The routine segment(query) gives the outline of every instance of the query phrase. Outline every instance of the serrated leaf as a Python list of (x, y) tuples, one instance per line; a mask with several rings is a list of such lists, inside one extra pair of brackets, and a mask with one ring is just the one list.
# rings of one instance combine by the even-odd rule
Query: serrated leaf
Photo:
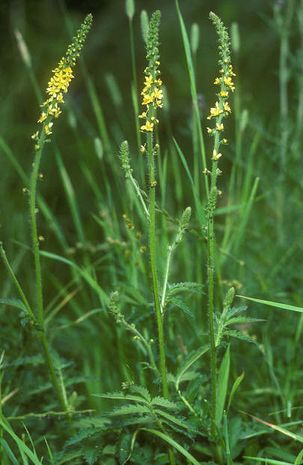
[(252, 343), (257, 344), (255, 340), (252, 337), (245, 335), (239, 331), (235, 330), (227, 330), (229, 331), (225, 331), (225, 335), (232, 337), (248, 342)]
[(154, 398), (153, 397), (151, 404), (153, 406), (161, 407), (165, 408), (169, 410), (174, 410), (174, 411), (178, 410), (178, 406), (176, 403), (162, 397), (158, 396)]
[(180, 382), (185, 382), (192, 381), (198, 377), (202, 375), (195, 370), (191, 370), (184, 373)]
[(137, 425), (140, 427), (155, 424), (155, 418), (150, 415), (145, 415), (133, 417), (130, 417), (127, 415), (119, 417), (112, 417), (112, 423), (111, 428), (107, 428), (110, 429), (114, 429), (121, 428), (129, 426)]
[(21, 366), (36, 366), (41, 365), (44, 361), (42, 355), (38, 354), (39, 355), (32, 356), (28, 356), (16, 358), (16, 359), (4, 364), (4, 368), (18, 367)]
[(182, 292), (188, 292), (197, 293), (201, 294), (203, 291), (203, 285), (200, 284), (195, 282), (181, 282), (179, 283), (170, 284), (169, 286), (168, 293), (167, 292), (168, 297), (176, 294)]
[(182, 300), (178, 298), (174, 297), (172, 297), (167, 301), (167, 305), (172, 304), (176, 307), (177, 307), (186, 315), (193, 319), (193, 313), (191, 308)]
[(192, 428), (185, 422), (183, 418), (182, 419), (168, 413), (164, 411), (159, 409), (155, 409), (155, 412), (159, 415), (177, 426), (182, 429), (189, 430)]
[(83, 456), (84, 459), (87, 464), (88, 465), (94, 465), (100, 456), (102, 452), (102, 450), (101, 449), (91, 448), (84, 451)]
[(149, 408), (143, 405), (132, 404), (128, 404), (130, 405), (127, 405), (115, 408), (114, 410), (108, 413), (108, 416), (112, 416), (111, 417), (115, 416), (132, 415), (136, 415), (149, 414), (150, 412)]
[(145, 387), (136, 385), (132, 385), (130, 388), (130, 391), (139, 394), (145, 400), (149, 403), (151, 402), (151, 396), (149, 392)]
[(1, 304), (14, 307), (14, 308), (18, 308), (18, 309), (23, 311), (26, 313), (28, 312), (27, 309), (21, 300), (16, 298), (1, 298), (0, 300), (0, 304)]
[(254, 318), (241, 316), (239, 317), (235, 317), (227, 320), (224, 325), (227, 326), (234, 324), (247, 324), (266, 321), (267, 320)]
[(240, 305), (238, 306), (237, 306), (229, 308), (225, 314), (225, 318), (228, 319), (229, 319), (234, 316), (244, 312), (248, 310), (246, 309), (249, 308), (245, 305)]
[(146, 400), (141, 397), (132, 395), (130, 394), (125, 394), (121, 392), (112, 392), (114, 393), (98, 394), (93, 394), (94, 397), (97, 397), (112, 400), (122, 400), (127, 401), (125, 400), (141, 403), (148, 403)]
[(105, 430), (109, 423), (109, 420), (105, 424), (104, 419), (102, 424), (99, 423), (100, 419), (91, 419), (87, 420), (82, 420), (76, 424), (82, 429), (78, 433), (71, 437), (65, 444), (66, 447), (73, 446), (92, 437), (97, 434), (101, 435), (100, 434), (101, 431)]

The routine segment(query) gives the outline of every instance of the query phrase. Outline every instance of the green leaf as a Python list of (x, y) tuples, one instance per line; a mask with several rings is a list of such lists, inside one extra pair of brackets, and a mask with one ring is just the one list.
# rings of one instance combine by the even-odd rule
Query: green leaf
[(159, 415), (167, 420), (168, 420), (169, 423), (172, 423), (182, 429), (189, 430), (191, 429), (187, 423), (184, 420), (174, 416), (168, 413), (158, 409), (155, 409), (155, 412)]
[(203, 285), (200, 284), (195, 282), (182, 282), (178, 283), (170, 284), (169, 287), (167, 294), (168, 296), (169, 297), (179, 293), (185, 292), (201, 294), (203, 293)]
[(100, 449), (92, 448), (88, 448), (90, 449), (85, 450), (83, 454), (83, 457), (87, 465), (95, 465), (102, 452)]
[(140, 403), (144, 403), (147, 404), (146, 400), (141, 397), (132, 395), (130, 394), (126, 394), (119, 392), (112, 392), (114, 393), (98, 394), (93, 394), (94, 397), (98, 397), (106, 399), (115, 400), (122, 400), (126, 401), (127, 400), (136, 402)]
[(239, 295), (236, 296), (253, 302), (262, 304), (268, 306), (281, 309), (286, 310), (303, 313), (303, 308), (287, 304), (271, 301), (265, 300)]
[(153, 406), (155, 406), (165, 408), (169, 410), (172, 410), (177, 411), (179, 408), (177, 404), (176, 403), (162, 397), (158, 396), (154, 398), (153, 397), (151, 404)]
[(149, 403), (151, 402), (151, 396), (149, 392), (144, 386), (133, 385), (130, 387), (130, 391), (140, 395), (143, 399)]
[(123, 406), (119, 407), (118, 407), (111, 411), (108, 415), (112, 417), (116, 416), (131, 415), (138, 415), (149, 414), (150, 412), (149, 408), (143, 405), (131, 404)]
[(21, 455), (23, 454), (31, 460), (34, 465), (42, 465), (42, 463), (39, 459), (36, 454), (32, 452), (26, 444), (16, 435), (2, 415), (0, 413), (0, 425), (11, 437), (16, 444), (19, 450)]
[(295, 460), (294, 465), (301, 465), (301, 464), (303, 460), (303, 449), (302, 449), (297, 456)]
[(7, 442), (2, 438), (0, 436), (0, 443), (5, 452), (9, 459), (12, 463), (14, 465), (20, 465), (17, 459), (13, 453)]
[(27, 312), (27, 309), (21, 300), (16, 298), (1, 298), (0, 300), (0, 304), (1, 304), (14, 307), (19, 309), (25, 312)]
[(191, 308), (181, 299), (174, 297), (173, 298), (169, 298), (168, 302), (167, 300), (167, 305), (171, 304), (176, 307), (180, 309), (184, 314), (192, 319), (193, 319), (193, 313)]
[(27, 366), (38, 366), (44, 363), (44, 360), (41, 354), (36, 354), (38, 355), (21, 357), (15, 359), (8, 363), (5, 363), (4, 366), (6, 368), (14, 367)]
[(239, 317), (235, 317), (227, 320), (224, 324), (224, 326), (227, 326), (235, 324), (248, 324), (250, 323), (263, 322), (267, 320), (254, 318), (241, 316)]
[(185, 374), (193, 364), (209, 350), (209, 346), (205, 346), (190, 354), (189, 356), (182, 366), (177, 372), (175, 384), (176, 384), (176, 389), (179, 390), (179, 384), (183, 381), (183, 377)]
[(242, 333), (242, 332), (235, 330), (227, 330), (226, 332), (225, 330), (225, 335), (239, 339), (250, 343), (257, 344), (255, 339)]
[(107, 306), (109, 302), (109, 298), (97, 281), (87, 269), (83, 269), (74, 263), (74, 262), (59, 255), (45, 251), (40, 251), (41, 255), (47, 258), (55, 260), (65, 264), (76, 270), (79, 274), (87, 283), (97, 294), (104, 305)]
[[(201, 125), (201, 119), (198, 101), (198, 97), (196, 85), (196, 78), (191, 49), (190, 43), (183, 18), (180, 9), (179, 5), (178, 0), (176, 0), (176, 4), (177, 14), (179, 21), (183, 45), (184, 47), (188, 73), (190, 82), (190, 88), (193, 105), (193, 111), (194, 123), (196, 126), (198, 133), (198, 138), (201, 158), (203, 170), (207, 168), (205, 148), (204, 140)], [(195, 187), (194, 193), (196, 206), (198, 208), (199, 220), (204, 223), (205, 216), (204, 212), (201, 206), (200, 200), (198, 200), (198, 205), (196, 202), (196, 194), (197, 192)], [(205, 187), (205, 191), (208, 196), (209, 184), (207, 176), (204, 176)], [(200, 218), (201, 211), (202, 209), (202, 215)]]
[(232, 400), (235, 394), (244, 378), (245, 374), (243, 371), (242, 374), (237, 377), (232, 387), (229, 398), (227, 406), (227, 411), (228, 411), (231, 405)]
[(238, 305), (240, 306), (230, 307), (225, 314), (225, 318), (227, 318), (228, 319), (241, 313), (247, 311), (247, 308), (249, 308), (245, 305)]
[(128, 434), (123, 435), (119, 445), (118, 455), (119, 457), (119, 461), (120, 465), (123, 465), (128, 462), (131, 457), (135, 444), (135, 442), (137, 435), (140, 430), (136, 430), (133, 434), (126, 433)]
[(261, 463), (265, 462), (266, 464), (273, 465), (292, 465), (291, 463), (283, 461), (275, 460), (274, 459), (257, 457), (244, 456), (244, 458), (256, 461), (257, 462), (261, 462)]
[(142, 430), (150, 433), (158, 437), (167, 443), (175, 449), (187, 459), (190, 464), (195, 465), (201, 465), (191, 454), (178, 443), (168, 435), (154, 429), (142, 428)]
[(218, 375), (217, 398), (216, 419), (216, 423), (218, 427), (221, 423), (226, 399), (229, 378), (230, 362), (230, 346), (228, 346), (221, 363)]
[(188, 177), (192, 188), (193, 198), (194, 196), (195, 208), (196, 208), (199, 222), (202, 227), (205, 225), (205, 213), (200, 201), (199, 193), (198, 193), (187, 162), (185, 157), (180, 147), (175, 139), (173, 139), (176, 149)]

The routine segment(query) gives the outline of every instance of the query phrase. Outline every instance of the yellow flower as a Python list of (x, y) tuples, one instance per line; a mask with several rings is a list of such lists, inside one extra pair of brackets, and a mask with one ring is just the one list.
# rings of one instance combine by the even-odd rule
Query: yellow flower
[(232, 65), (229, 65), (229, 71), (228, 71), (231, 76), (236, 76), (236, 73), (233, 72), (233, 68)]
[(225, 76), (223, 80), (224, 84), (232, 90), (232, 93), (235, 89), (235, 87), (231, 77), (229, 76)]
[(153, 95), (145, 94), (143, 94), (143, 100), (142, 104), (145, 105), (147, 105), (153, 102)]
[(52, 71), (54, 75), (51, 78), (48, 84), (47, 90), (47, 94), (51, 96), (56, 98), (57, 94), (62, 92), (65, 93), (69, 90), (68, 89), (69, 85), (73, 77), (72, 69), (69, 65), (68, 67), (61, 69), (58, 67)]
[(224, 111), (228, 113), (231, 113), (231, 109), (229, 104), (230, 103), (226, 102), (224, 104)]
[(154, 123), (150, 122), (151, 121), (146, 121), (146, 124), (141, 126), (141, 131), (152, 132), (154, 128)]
[(43, 111), (40, 116), (38, 120), (38, 123), (40, 123), (44, 122), (47, 118), (47, 114)]
[(152, 94), (154, 98), (158, 100), (162, 100), (163, 98), (163, 91), (161, 89), (157, 88), (156, 88), (153, 93), (154, 94)]
[(221, 158), (222, 154), (217, 152), (216, 150), (213, 150), (213, 154), (212, 159), (215, 161), (219, 160)]
[(218, 122), (216, 125), (216, 130), (219, 131), (223, 131), (224, 129), (224, 124), (222, 123), (219, 124)]
[(61, 104), (62, 102), (62, 104), (64, 103), (63, 94), (61, 93), (59, 93), (56, 98), (57, 102)]
[(222, 97), (226, 97), (227, 98), (229, 94), (228, 91), (222, 90), (221, 90), (219, 95)]
[(212, 107), (210, 110), (210, 115), (206, 118), (210, 120), (211, 118), (216, 117), (223, 113), (223, 111), (220, 107), (218, 102), (216, 102), (215, 105), (215, 107)]
[(57, 103), (53, 104), (55, 105), (50, 105), (48, 109), (48, 114), (55, 117), (56, 118), (60, 117), (59, 116), (62, 112), (59, 107)]
[(207, 133), (210, 134), (213, 132), (213, 129), (208, 127), (207, 128)]
[(33, 140), (37, 140), (39, 135), (39, 133), (37, 130), (31, 137)]
[(51, 129), (53, 125), (53, 123), (51, 122), (49, 123), (44, 126), (44, 130), (46, 135), (51, 135), (52, 133)]
[(218, 78), (215, 78), (214, 84), (216, 85), (220, 85), (221, 81), (221, 79), (217, 77)]
[(153, 77), (150, 75), (146, 76), (145, 77), (145, 83), (144, 83), (146, 88), (152, 87), (151, 86), (153, 82)]

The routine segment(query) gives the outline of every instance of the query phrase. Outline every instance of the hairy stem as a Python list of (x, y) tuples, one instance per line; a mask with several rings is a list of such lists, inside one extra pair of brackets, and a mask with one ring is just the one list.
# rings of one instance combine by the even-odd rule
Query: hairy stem
[(160, 367), (160, 371), (162, 382), (162, 391), (164, 397), (168, 398), (169, 394), (167, 376), (164, 336), (163, 321), (160, 302), (159, 293), (158, 279), (156, 265), (156, 244), (155, 221), (155, 188), (156, 184), (153, 142), (153, 134), (147, 134), (147, 149), (149, 173), (149, 181), (150, 185), (149, 192), (149, 242), (150, 262), (151, 272), (153, 291), (154, 303), (156, 314), (158, 336)]
[[(211, 432), (214, 437), (216, 433), (216, 422), (217, 396), (216, 392), (217, 388), (217, 361), (216, 338), (214, 324), (214, 292), (215, 270), (215, 257), (216, 243), (214, 227), (214, 215), (216, 207), (217, 197), (217, 189), (218, 161), (213, 160), (212, 164), (210, 194), (208, 198), (207, 217), (207, 265), (208, 287), (208, 332), (210, 351), (210, 365), (211, 387)], [(214, 141), (214, 151), (218, 152), (219, 146), (219, 135), (217, 134)], [(221, 121), (219, 118), (219, 124)]]
[(39, 149), (35, 151), (35, 155), (33, 165), (30, 181), (29, 192), (30, 218), (31, 232), (32, 247), (34, 258), (34, 266), (36, 293), (36, 316), (40, 329), (39, 339), (52, 384), (55, 392), (62, 407), (65, 411), (69, 411), (68, 403), (66, 398), (64, 386), (56, 368), (51, 352), (50, 346), (45, 331), (43, 292), (42, 274), (40, 256), (39, 240), (37, 222), (37, 185), (39, 174), (42, 153), (45, 142), (45, 136), (44, 131), (42, 131), (38, 141)]

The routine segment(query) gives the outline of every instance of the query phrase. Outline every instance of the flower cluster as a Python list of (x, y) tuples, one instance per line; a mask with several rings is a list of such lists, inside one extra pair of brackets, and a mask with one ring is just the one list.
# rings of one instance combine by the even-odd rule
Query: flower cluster
[(158, 32), (160, 17), (160, 12), (156, 11), (151, 18), (149, 26), (149, 33), (147, 43), (147, 54), (148, 66), (145, 70), (145, 80), (143, 89), (141, 93), (142, 97), (142, 104), (145, 108), (139, 117), (141, 119), (145, 119), (144, 123), (140, 128), (142, 132), (153, 132), (155, 126), (158, 122), (156, 115), (157, 108), (162, 108), (163, 104), (163, 92), (161, 88), (162, 84), (160, 77), (159, 64), (160, 66), (159, 55), (159, 45)]
[(224, 129), (223, 119), (231, 113), (231, 109), (228, 100), (231, 92), (234, 92), (235, 86), (233, 80), (234, 74), (231, 62), (230, 41), (227, 30), (221, 20), (214, 13), (210, 13), (210, 17), (216, 28), (219, 39), (219, 52), (220, 58), (219, 62), (220, 66), (220, 76), (215, 78), (214, 84), (220, 87), (217, 96), (218, 99), (215, 104), (215, 106), (210, 109), (210, 113), (207, 119), (210, 120), (214, 120), (214, 127), (208, 127), (207, 132), (215, 138), (215, 145), (216, 147), (213, 152), (212, 158), (215, 162), (223, 155), (218, 152), (219, 146), (227, 143), (227, 139), (221, 137), (221, 135)]
[[(61, 107), (64, 102), (64, 94), (68, 93), (69, 86), (74, 76), (72, 67), (74, 67), (82, 49), (88, 32), (91, 26), (92, 20), (92, 15), (88, 15), (80, 27), (68, 48), (66, 54), (60, 61), (57, 66), (52, 72), (52, 76), (49, 81), (46, 91), (48, 97), (46, 101), (41, 105), (42, 111), (37, 122), (43, 124), (43, 130), (45, 135), (48, 136), (52, 134), (53, 121), (52, 120), (59, 117), (62, 112)], [(31, 136), (36, 141), (39, 137), (39, 132), (37, 132)], [(37, 144), (36, 149), (40, 148)]]

